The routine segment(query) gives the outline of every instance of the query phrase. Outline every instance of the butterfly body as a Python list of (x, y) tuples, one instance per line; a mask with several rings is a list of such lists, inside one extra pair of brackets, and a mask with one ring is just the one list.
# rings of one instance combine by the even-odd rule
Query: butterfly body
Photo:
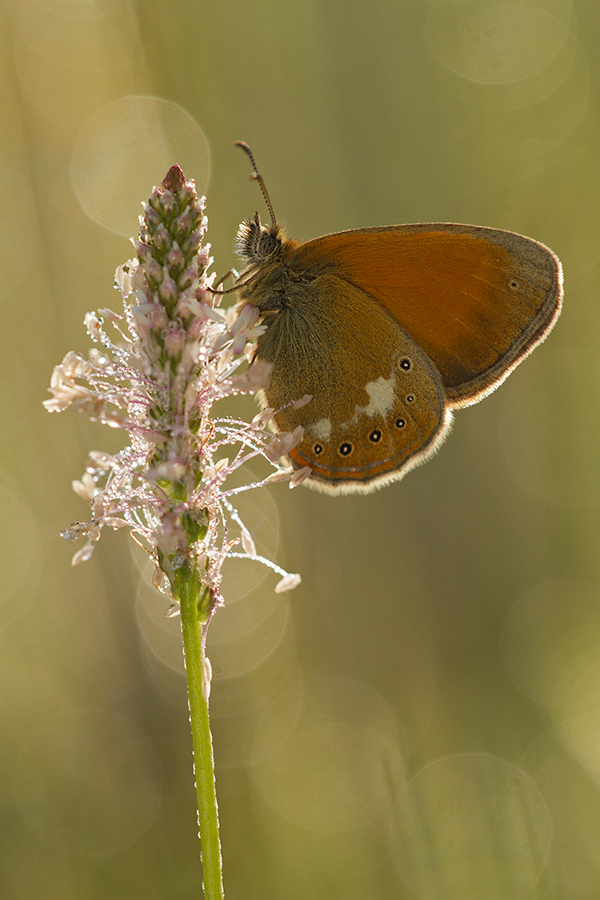
[[(267, 331), (257, 341), (256, 356), (274, 364), (264, 403), (278, 410), (275, 426), (287, 432), (302, 424), (305, 438), (289, 453), (292, 466), (312, 469), (308, 484), (332, 493), (366, 492), (398, 478), (433, 454), (449, 431), (453, 409), (475, 403), (500, 384), (512, 370), (548, 333), (561, 310), (562, 276), (559, 260), (543, 245), (519, 235), (493, 229), (451, 224), (405, 225), (363, 229), (332, 234), (304, 243), (287, 240), (277, 222), (264, 226), (257, 215), (241, 224), (236, 246), (247, 266), (236, 284), (241, 304), (257, 307)], [(307, 394), (314, 399), (296, 411), (289, 404)]]

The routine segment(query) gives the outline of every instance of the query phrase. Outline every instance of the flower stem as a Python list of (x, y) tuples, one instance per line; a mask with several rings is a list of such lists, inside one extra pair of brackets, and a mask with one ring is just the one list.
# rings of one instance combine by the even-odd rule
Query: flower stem
[(200, 613), (200, 599), (204, 589), (194, 579), (180, 584), (179, 595), (191, 725), (192, 731), (194, 762), (198, 807), (198, 818), (204, 879), (203, 887), (206, 900), (223, 900), (222, 864), (212, 742), (209, 717), (208, 702), (204, 697), (203, 686), (205, 679), (205, 663), (202, 640), (203, 625)]

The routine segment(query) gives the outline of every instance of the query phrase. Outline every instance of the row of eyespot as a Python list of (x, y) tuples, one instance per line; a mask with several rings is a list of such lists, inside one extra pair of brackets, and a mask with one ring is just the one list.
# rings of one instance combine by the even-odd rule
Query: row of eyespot
[[(354, 449), (354, 445), (350, 442), (345, 441), (340, 444), (338, 448), (338, 453), (344, 457), (350, 456)], [(382, 433), (379, 429), (375, 429), (369, 434), (368, 439), (373, 443), (378, 443), (382, 437)], [(408, 372), (412, 366), (411, 360), (405, 356), (398, 363), (399, 367)], [(313, 451), (316, 457), (321, 455), (325, 449), (322, 444), (316, 443), (313, 447)], [(406, 420), (400, 417), (396, 419), (394, 424), (396, 428), (400, 429), (405, 428)], [(407, 403), (413, 403), (415, 399), (414, 394), (408, 394), (405, 399)]]
[[(338, 448), (339, 454), (344, 457), (348, 456), (353, 452), (354, 446), (351, 442), (345, 441), (340, 444)], [(382, 437), (382, 433), (380, 429), (375, 429), (368, 435), (368, 439), (373, 443), (378, 443)], [(322, 444), (318, 443), (312, 446), (313, 451), (316, 456), (321, 455), (325, 448)], [(395, 420), (394, 424), (397, 429), (405, 428), (406, 420), (400, 417)], [(406, 398), (409, 403), (414, 401), (414, 395), (410, 395)]]

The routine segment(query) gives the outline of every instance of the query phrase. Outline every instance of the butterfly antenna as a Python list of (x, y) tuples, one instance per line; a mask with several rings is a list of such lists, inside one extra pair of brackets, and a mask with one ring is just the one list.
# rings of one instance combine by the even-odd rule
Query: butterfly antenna
[(235, 145), (241, 148), (249, 158), (254, 171), (251, 177), (258, 182), (271, 217), (271, 222), (274, 227), (277, 223), (273, 208), (264, 182), (262, 177), (259, 173), (252, 153), (248, 145), (242, 141), (236, 141)]

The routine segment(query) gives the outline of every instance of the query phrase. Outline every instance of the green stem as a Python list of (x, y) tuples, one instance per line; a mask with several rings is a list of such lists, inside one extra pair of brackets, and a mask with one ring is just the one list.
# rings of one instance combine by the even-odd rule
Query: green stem
[(196, 785), (198, 804), (198, 818), (204, 879), (203, 887), (206, 900), (223, 900), (222, 865), (212, 742), (209, 718), (208, 704), (203, 695), (204, 663), (202, 640), (202, 623), (199, 612), (202, 589), (194, 579), (179, 585), (179, 593), (191, 726), (192, 732)]

